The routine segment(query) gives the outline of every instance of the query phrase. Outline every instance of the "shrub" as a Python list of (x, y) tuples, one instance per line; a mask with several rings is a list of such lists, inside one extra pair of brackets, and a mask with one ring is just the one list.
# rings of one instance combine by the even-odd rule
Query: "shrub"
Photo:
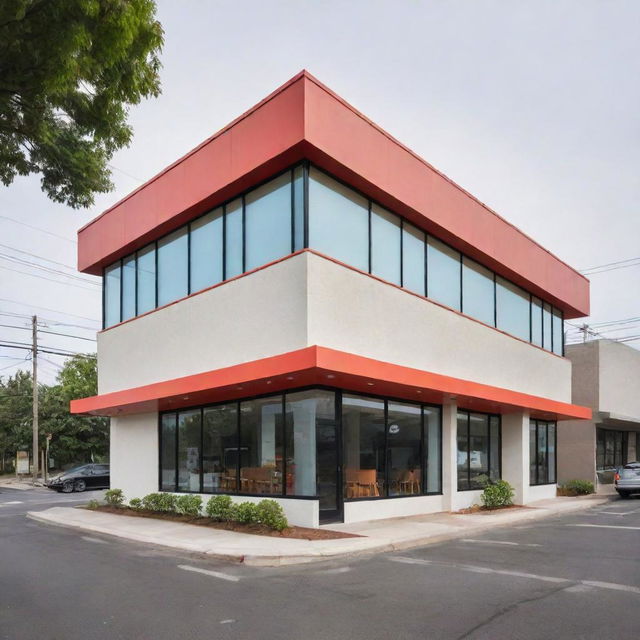
[(500, 507), (508, 506), (513, 504), (514, 489), (509, 483), (503, 480), (500, 480), (486, 486), (481, 496), (482, 502), (487, 509), (494, 509)]
[(152, 493), (143, 497), (141, 501), (144, 509), (151, 511), (162, 511), (161, 503), (162, 501), (162, 494), (158, 493)]
[(181, 514), (191, 516), (199, 516), (202, 508), (202, 498), (198, 495), (192, 495), (186, 494), (178, 497), (176, 501), (176, 511)]
[(143, 508), (143, 504), (141, 499), (139, 498), (132, 498), (129, 502), (129, 507), (135, 510), (139, 510)]
[(122, 506), (124, 501), (124, 495), (122, 490), (116, 488), (114, 489), (110, 489), (105, 492), (105, 500), (107, 504), (111, 506), (118, 507)]
[(566, 482), (558, 487), (558, 495), (570, 496), (587, 495), (595, 492), (594, 485), (591, 481), (575, 479)]
[(279, 531), (286, 529), (289, 525), (281, 505), (274, 500), (265, 499), (260, 501), (257, 505), (257, 512), (258, 522), (272, 529)]
[(92, 510), (97, 509), (100, 505), (99, 501), (94, 499), (91, 499), (87, 504), (87, 508)]
[(218, 495), (210, 498), (206, 505), (205, 509), (207, 516), (217, 521), (229, 521), (233, 519), (235, 509), (231, 497), (227, 495)]
[(257, 505), (251, 502), (243, 502), (238, 504), (234, 510), (233, 519), (244, 524), (257, 524), (259, 521), (259, 511)]

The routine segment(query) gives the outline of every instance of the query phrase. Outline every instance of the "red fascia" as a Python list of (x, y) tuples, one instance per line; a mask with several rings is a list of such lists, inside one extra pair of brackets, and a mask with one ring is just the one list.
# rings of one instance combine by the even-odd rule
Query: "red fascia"
[(311, 346), (299, 350), (225, 368), (120, 391), (72, 401), (71, 413), (115, 416), (176, 409), (309, 386), (325, 385), (368, 394), (381, 395), (418, 402), (442, 404), (454, 398), (460, 408), (502, 414), (524, 409), (529, 411), (532, 417), (550, 420), (575, 419), (591, 419), (590, 409), (541, 397), (394, 364), (319, 346)]
[(505, 277), (563, 310), (568, 319), (589, 314), (589, 281), (487, 207), (369, 120), (304, 70), (246, 113), (114, 206), (79, 231), (78, 265), (81, 271), (99, 275), (103, 267), (296, 162), (306, 158), (367, 195)]

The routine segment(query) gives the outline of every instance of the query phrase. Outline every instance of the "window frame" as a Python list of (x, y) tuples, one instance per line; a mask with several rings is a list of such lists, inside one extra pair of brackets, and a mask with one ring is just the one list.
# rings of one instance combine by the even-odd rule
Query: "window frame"
[[(545, 486), (557, 484), (557, 461), (558, 457), (557, 442), (557, 436), (558, 432), (557, 421), (549, 420), (542, 420), (530, 418), (530, 426), (535, 423), (535, 440), (536, 444), (535, 449), (535, 459), (536, 481), (531, 483), (531, 476), (529, 473), (529, 486)], [(539, 454), (540, 428), (543, 424), (546, 433), (545, 450), (545, 454), (547, 462), (546, 470), (546, 478), (541, 480)], [(549, 426), (554, 425), (554, 481), (549, 480), (550, 473), (549, 458), (549, 446), (550, 442), (549, 435)], [(529, 454), (529, 461), (531, 465), (531, 448)]]

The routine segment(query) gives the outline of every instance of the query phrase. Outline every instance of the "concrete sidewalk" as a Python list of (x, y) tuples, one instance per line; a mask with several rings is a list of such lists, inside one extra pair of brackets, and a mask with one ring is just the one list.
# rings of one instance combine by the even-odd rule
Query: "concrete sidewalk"
[(528, 507), (466, 515), (442, 513), (357, 523), (324, 525), (324, 528), (356, 534), (362, 537), (327, 540), (306, 540), (252, 535), (168, 521), (103, 513), (80, 508), (56, 507), (43, 511), (29, 512), (28, 517), (42, 522), (186, 551), (205, 554), (216, 558), (258, 566), (274, 566), (303, 563), (412, 548), (470, 536), (495, 528), (586, 509), (610, 502), (611, 497), (594, 495), (575, 498), (557, 498), (534, 503)]

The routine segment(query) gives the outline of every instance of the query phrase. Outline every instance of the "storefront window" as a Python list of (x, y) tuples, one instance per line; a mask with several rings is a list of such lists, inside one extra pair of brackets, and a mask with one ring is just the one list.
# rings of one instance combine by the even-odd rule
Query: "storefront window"
[(203, 412), (203, 488), (204, 492), (236, 492), (238, 463), (241, 456), (238, 444), (238, 417), (237, 404), (236, 402), (205, 408)]
[(486, 414), (459, 411), (457, 420), (458, 464), (458, 490), (483, 489), (490, 481), (499, 480), (501, 476), (500, 464), (501, 428), (499, 416), (490, 416)]
[(424, 436), (425, 439), (423, 449), (425, 457), (425, 475), (426, 485), (424, 488), (426, 493), (439, 493), (442, 491), (441, 482), (442, 462), (441, 458), (442, 440), (441, 433), (442, 429), (441, 420), (441, 411), (439, 407), (431, 407), (423, 406)]
[(186, 492), (200, 492), (200, 471), (201, 463), (200, 459), (201, 439), (201, 414), (200, 409), (178, 412), (178, 490)]
[(168, 413), (162, 415), (161, 422), (161, 445), (160, 458), (161, 468), (160, 489), (163, 491), (175, 491), (176, 487), (176, 427), (177, 417), (176, 413)]
[(530, 420), (530, 425), (529, 429), (530, 437), (530, 484), (534, 485), (551, 484), (555, 483), (556, 479), (555, 467), (556, 463), (556, 426), (555, 422), (549, 422), (538, 420)]
[(421, 463), (422, 435), (422, 425), (421, 406), (394, 402), (389, 402), (387, 412), (387, 458), (389, 487), (388, 496), (415, 495), (422, 493), (422, 467)]

